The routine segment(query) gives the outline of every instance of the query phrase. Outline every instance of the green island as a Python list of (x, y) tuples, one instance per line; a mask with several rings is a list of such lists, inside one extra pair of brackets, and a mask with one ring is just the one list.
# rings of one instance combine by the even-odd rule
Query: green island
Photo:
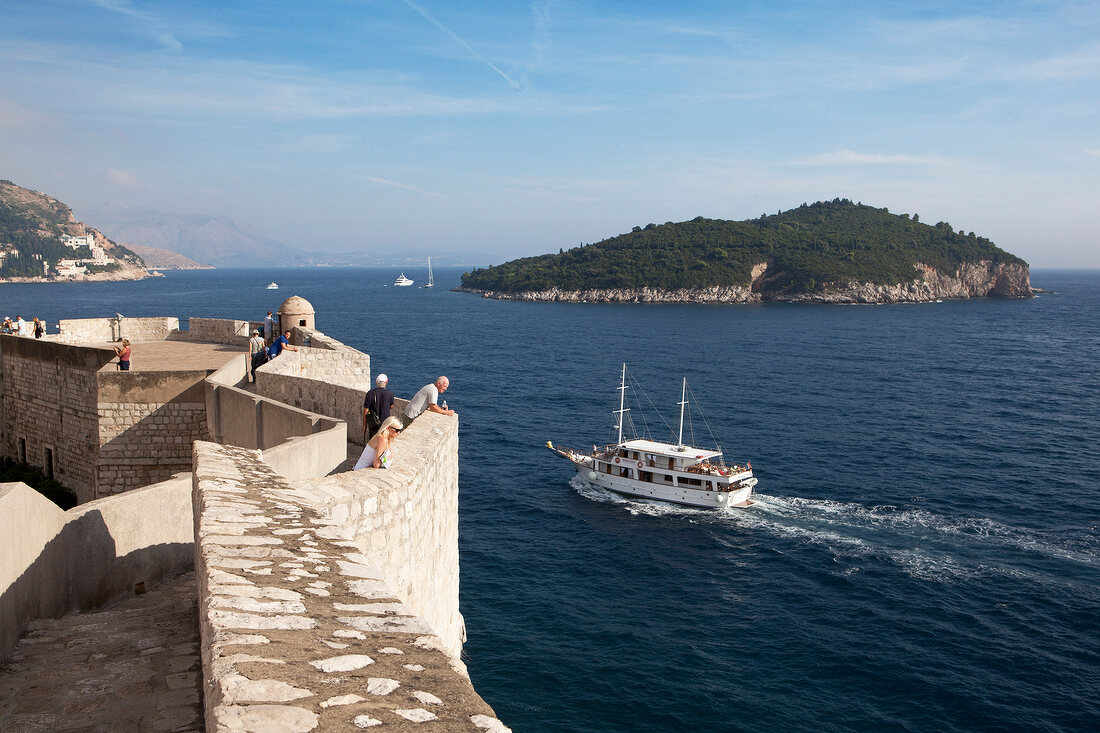
[[(689, 221), (636, 227), (629, 233), (551, 254), (524, 258), (464, 273), (460, 290), (501, 297), (543, 292), (586, 293), (593, 291), (626, 291), (625, 295), (610, 300), (638, 300), (629, 294), (644, 289), (672, 292), (727, 287), (745, 288), (759, 296), (748, 300), (807, 300), (851, 291), (854, 286), (900, 286), (928, 280), (930, 271), (948, 278), (963, 278), (962, 269), (979, 265), (991, 274), (989, 292), (945, 293), (933, 286), (926, 297), (881, 297), (884, 301), (989, 295), (1030, 296), (1026, 262), (976, 234), (957, 231), (946, 221), (930, 226), (907, 214), (891, 214), (888, 210), (837, 198), (741, 222), (698, 217)], [(1015, 274), (1012, 286), (995, 283), (1007, 268)], [(848, 299), (868, 303), (877, 299), (872, 294)], [(579, 299), (556, 297), (531, 299)]]

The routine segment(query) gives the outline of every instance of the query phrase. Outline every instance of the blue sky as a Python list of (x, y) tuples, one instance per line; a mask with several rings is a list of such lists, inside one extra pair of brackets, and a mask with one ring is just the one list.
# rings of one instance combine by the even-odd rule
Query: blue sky
[(740, 219), (843, 196), (983, 234), (1036, 266), (1100, 267), (1100, 2), (645, 2), (519, 2), (411, 0), (279, 2), (0, 0), (0, 177), (49, 193), (81, 210), (104, 204), (226, 215), (303, 249), (478, 251), (509, 257), (557, 250), (619, 234), (636, 225), (705, 217)]

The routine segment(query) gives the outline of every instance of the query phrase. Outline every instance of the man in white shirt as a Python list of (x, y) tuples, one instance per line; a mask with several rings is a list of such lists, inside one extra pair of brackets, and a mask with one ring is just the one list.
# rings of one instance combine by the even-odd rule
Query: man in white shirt
[(15, 332), (20, 336), (31, 336), (29, 323), (23, 319), (21, 315), (18, 315), (15, 323), (17, 331)]
[(458, 414), (453, 410), (443, 408), (437, 405), (439, 394), (445, 392), (449, 386), (449, 379), (445, 376), (440, 376), (431, 384), (426, 385), (420, 389), (406, 407), (404, 414), (406, 425), (425, 411), (429, 411), (445, 415), (455, 416)]

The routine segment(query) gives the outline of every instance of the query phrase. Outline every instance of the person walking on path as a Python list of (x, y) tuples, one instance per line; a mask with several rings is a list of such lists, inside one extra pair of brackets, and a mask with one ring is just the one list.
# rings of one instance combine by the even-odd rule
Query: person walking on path
[(381, 372), (376, 378), (374, 388), (366, 393), (363, 406), (364, 442), (378, 431), (382, 423), (390, 416), (390, 412), (395, 400), (393, 392), (387, 389), (388, 376)]
[(263, 323), (264, 336), (265, 344), (269, 345), (273, 343), (275, 331), (275, 320), (272, 311), (268, 311)]
[(119, 359), (119, 370), (126, 371), (130, 370), (131, 358), (130, 340), (124, 338), (120, 339), (122, 346), (114, 346), (114, 349)]
[(30, 336), (29, 323), (23, 319), (21, 315), (17, 315), (17, 318), (15, 324), (17, 336)]
[(292, 332), (288, 329), (278, 338), (273, 342), (269, 350), (270, 358), (275, 358), (281, 354), (283, 350), (293, 351), (298, 352), (297, 348), (289, 344), (289, 340)]
[(384, 421), (377, 432), (365, 446), (363, 451), (353, 470), (368, 468), (389, 468), (393, 460), (390, 448), (391, 442), (398, 434), (402, 428), (400, 419), (394, 415)]
[(449, 389), (449, 379), (445, 376), (439, 376), (434, 383), (426, 385), (420, 389), (406, 407), (404, 415), (407, 425), (425, 411), (429, 411), (444, 415), (457, 416), (457, 412), (438, 405), (439, 395)]
[(252, 331), (252, 335), (249, 342), (249, 353), (251, 378), (254, 383), (256, 379), (255, 371), (257, 367), (265, 363), (268, 359), (266, 344), (258, 329)]
[(34, 338), (38, 339), (42, 338), (45, 334), (45, 328), (43, 324), (37, 316), (33, 320), (33, 332)]

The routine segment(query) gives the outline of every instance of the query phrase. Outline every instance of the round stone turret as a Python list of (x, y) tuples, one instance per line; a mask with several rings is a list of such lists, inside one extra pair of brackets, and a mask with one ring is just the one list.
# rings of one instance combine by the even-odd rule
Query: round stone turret
[(297, 327), (304, 327), (315, 330), (315, 312), (313, 306), (304, 298), (295, 295), (284, 301), (278, 311), (280, 327), (285, 330)]

